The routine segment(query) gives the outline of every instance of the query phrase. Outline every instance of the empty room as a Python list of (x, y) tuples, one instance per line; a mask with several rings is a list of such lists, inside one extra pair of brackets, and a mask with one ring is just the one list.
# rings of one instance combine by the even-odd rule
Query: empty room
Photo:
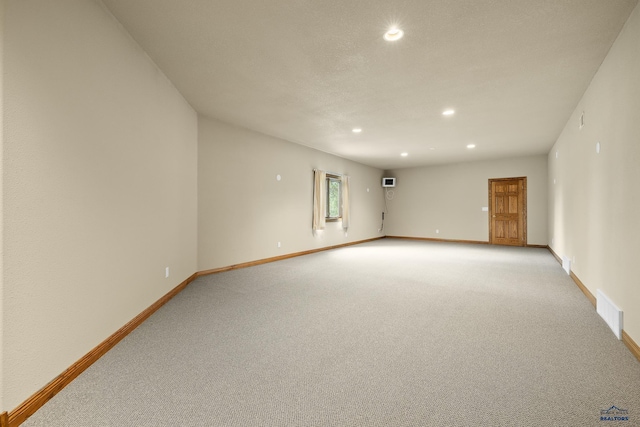
[(1, 0), (0, 9), (0, 427), (191, 426), (559, 426), (640, 425), (640, 225), (640, 7), (637, 0), (433, 0), (388, 2), (211, 0)]

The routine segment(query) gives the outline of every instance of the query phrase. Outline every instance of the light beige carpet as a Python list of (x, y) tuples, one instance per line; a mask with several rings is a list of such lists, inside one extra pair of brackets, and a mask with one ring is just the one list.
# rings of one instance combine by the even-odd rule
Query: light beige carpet
[[(200, 278), (150, 318), (26, 422), (25, 427), (128, 426), (571, 426), (640, 425), (640, 364), (606, 326), (592, 306), (547, 250), (383, 239), (369, 243)], [(614, 406), (628, 411), (629, 422), (600, 421), (601, 411)]]

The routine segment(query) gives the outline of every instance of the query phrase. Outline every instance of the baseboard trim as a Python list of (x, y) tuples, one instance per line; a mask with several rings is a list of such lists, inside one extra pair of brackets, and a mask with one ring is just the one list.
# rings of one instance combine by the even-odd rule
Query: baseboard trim
[[(429, 238), (423, 237), (398, 236), (385, 236), (388, 238), (402, 239), (409, 240), (423, 241), (440, 242), (459, 243), (472, 244), (476, 244), (489, 245), (491, 242), (487, 241), (465, 240), (451, 239)], [(533, 248), (549, 249), (548, 245), (528, 244), (524, 247)]]
[[(574, 282), (587, 298), (595, 308), (597, 303), (595, 297), (583, 283), (575, 274), (572, 270), (571, 270), (569, 275)], [(548, 247), (548, 249), (558, 262), (558, 263), (562, 265), (562, 259), (555, 253), (551, 247)]]
[(547, 246), (547, 247), (550, 252), (555, 258), (558, 262), (558, 263), (562, 264), (562, 260), (554, 251), (551, 247)]
[(576, 284), (595, 308), (596, 306), (596, 298), (574, 273), (573, 271), (570, 271), (570, 276)]
[(640, 347), (623, 329), (622, 332), (622, 340), (623, 342), (635, 357), (640, 361)]
[(487, 245), (490, 243), (486, 241), (464, 240), (450, 239), (430, 238), (422, 237), (397, 236), (386, 236), (386, 238), (400, 239), (409, 240), (421, 241), (440, 242), (459, 243), (474, 244), (478, 244)]
[[(591, 292), (578, 277), (572, 270), (569, 272), (569, 276), (587, 298), (595, 308), (596, 304), (596, 298)], [(548, 246), (546, 246), (559, 264), (562, 265), (562, 258), (559, 257), (557, 253), (556, 253)]]
[(354, 245), (383, 239), (387, 236), (381, 236), (373, 238), (347, 243), (309, 250), (297, 252), (279, 256), (241, 263), (228, 266), (200, 271), (196, 273), (196, 277), (204, 276), (218, 273), (232, 270), (250, 267), (282, 260), (320, 252)]
[[(572, 270), (571, 270), (569, 275), (574, 282), (587, 298), (595, 308), (596, 306), (596, 298), (583, 283), (575, 274)], [(562, 265), (562, 260), (559, 255), (555, 253), (551, 247), (548, 247), (548, 249), (558, 262), (558, 263)]]
[(0, 427), (17, 427), (33, 414), (79, 375), (131, 332), (196, 278), (195, 272), (189, 277), (150, 306), (89, 352), (15, 409), (7, 413), (0, 414)]
[[(635, 357), (640, 361), (640, 346), (622, 329), (622, 337), (621, 339), (626, 346)], [(595, 308), (597, 306), (597, 302), (596, 298), (581, 281), (575, 274), (573, 271), (570, 271), (570, 276), (579, 288)], [(559, 263), (562, 264), (561, 258), (549, 247), (548, 248), (549, 250)]]

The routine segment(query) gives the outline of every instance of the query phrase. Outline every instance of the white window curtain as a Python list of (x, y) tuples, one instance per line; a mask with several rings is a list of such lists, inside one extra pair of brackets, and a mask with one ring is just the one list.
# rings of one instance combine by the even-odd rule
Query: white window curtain
[(312, 228), (314, 232), (325, 228), (325, 217), (326, 203), (325, 199), (326, 197), (325, 192), (326, 173), (327, 172), (315, 169), (314, 172), (314, 182), (313, 205), (313, 219)]
[(342, 225), (343, 229), (348, 229), (350, 224), (349, 194), (349, 177), (344, 174), (341, 178), (342, 184), (341, 182), (342, 196)]

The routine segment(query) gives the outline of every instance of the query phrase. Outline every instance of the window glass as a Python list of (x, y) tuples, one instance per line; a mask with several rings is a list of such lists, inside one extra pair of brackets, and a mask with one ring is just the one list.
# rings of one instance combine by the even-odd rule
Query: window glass
[(327, 175), (327, 204), (326, 219), (339, 219), (341, 216), (341, 179), (336, 176), (331, 176)]

